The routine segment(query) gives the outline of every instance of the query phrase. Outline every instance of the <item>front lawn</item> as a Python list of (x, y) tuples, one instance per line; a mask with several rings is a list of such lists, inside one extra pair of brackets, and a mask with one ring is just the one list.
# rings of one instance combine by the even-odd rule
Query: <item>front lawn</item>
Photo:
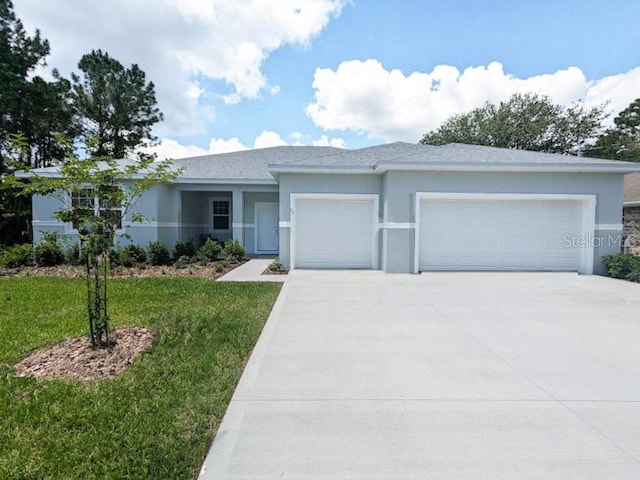
[(195, 478), (245, 364), (279, 291), (279, 284), (219, 283), (197, 278), (153, 278), (115, 279), (110, 281), (110, 309), (113, 329), (122, 326), (144, 326), (154, 328), (159, 335), (155, 346), (117, 378), (89, 383), (71, 380), (41, 380), (14, 377), (12, 366), (31, 350), (68, 338), (87, 334), (84, 281), (80, 280), (38, 277), (0, 278), (0, 479), (124, 478), (147, 479)]

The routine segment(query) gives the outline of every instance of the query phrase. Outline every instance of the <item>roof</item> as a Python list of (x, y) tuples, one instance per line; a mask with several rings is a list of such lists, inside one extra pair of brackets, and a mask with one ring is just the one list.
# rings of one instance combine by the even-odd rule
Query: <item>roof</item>
[(630, 173), (624, 176), (624, 204), (635, 203), (640, 207), (640, 173)]
[[(330, 147), (298, 146), (283, 146), (193, 157), (174, 160), (175, 166), (184, 170), (175, 183), (242, 183), (275, 184), (279, 174), (291, 172), (308, 173), (353, 173), (380, 174), (390, 170), (454, 171), (567, 172), (612, 172), (617, 173), (640, 172), (640, 163), (534, 152), (530, 151), (461, 144), (450, 144), (437, 146), (398, 142), (353, 150)], [(56, 167), (34, 170), (38, 175), (56, 175)], [(123, 164), (131, 161), (123, 159)], [(639, 177), (636, 185), (640, 184), (640, 173)], [(635, 198), (640, 201), (640, 194)]]
[(400, 142), (357, 150), (345, 151), (319, 159), (312, 158), (296, 163), (283, 163), (270, 165), (270, 171), (274, 174), (296, 171), (336, 172), (341, 171), (349, 171), (365, 173), (383, 173), (389, 170), (438, 170), (461, 171), (521, 171), (614, 172), (621, 173), (640, 171), (640, 164), (613, 160), (555, 154), (512, 149), (453, 143), (439, 146), (412, 144)]
[(173, 160), (175, 165), (184, 169), (183, 173), (178, 182), (202, 182), (213, 181), (229, 183), (244, 182), (262, 182), (267, 181), (274, 182), (273, 176), (269, 173), (268, 165), (274, 163), (283, 163), (306, 162), (312, 159), (320, 159), (325, 156), (344, 151), (334, 147), (292, 146), (281, 146), (259, 149), (247, 150), (228, 153), (207, 155)]

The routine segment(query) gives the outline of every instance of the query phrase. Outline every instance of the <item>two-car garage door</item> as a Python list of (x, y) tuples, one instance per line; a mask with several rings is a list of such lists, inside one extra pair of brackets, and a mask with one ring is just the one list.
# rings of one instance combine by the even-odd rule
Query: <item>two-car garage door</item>
[(575, 243), (581, 238), (584, 205), (582, 201), (567, 199), (529, 198), (463, 198), (424, 198), (419, 203), (418, 270), (486, 270), (575, 271), (580, 269), (580, 250)]

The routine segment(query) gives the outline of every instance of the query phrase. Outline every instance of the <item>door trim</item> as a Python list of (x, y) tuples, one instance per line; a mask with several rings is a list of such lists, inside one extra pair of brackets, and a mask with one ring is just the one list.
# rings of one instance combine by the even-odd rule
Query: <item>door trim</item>
[(256, 254), (267, 254), (278, 253), (279, 236), (278, 227), (279, 222), (276, 222), (276, 249), (272, 250), (259, 250), (258, 235), (259, 230), (258, 221), (258, 205), (263, 204), (271, 204), (276, 206), (276, 211), (278, 211), (278, 218), (279, 216), (279, 211), (278, 202), (255, 202), (254, 207), (254, 223), (255, 227), (254, 230), (254, 240), (255, 250)]
[(300, 200), (353, 200), (367, 201), (371, 202), (372, 218), (372, 237), (371, 242), (372, 250), (371, 267), (374, 271), (378, 269), (378, 241), (379, 219), (379, 194), (346, 194), (324, 193), (291, 193), (290, 196), (290, 235), (289, 239), (290, 247), (290, 271), (295, 269), (295, 242), (297, 230), (296, 225), (297, 202)]
[[(414, 273), (419, 273), (420, 231), (421, 206), (423, 201), (436, 200), (538, 200), (554, 200), (577, 201), (582, 203), (581, 235), (586, 239), (593, 238), (595, 230), (596, 195), (588, 194), (531, 194), (509, 193), (481, 193), (417, 192), (415, 196), (415, 218)], [(580, 248), (578, 263), (578, 272), (584, 274), (592, 274), (594, 266), (594, 242), (586, 242), (587, 246)]]

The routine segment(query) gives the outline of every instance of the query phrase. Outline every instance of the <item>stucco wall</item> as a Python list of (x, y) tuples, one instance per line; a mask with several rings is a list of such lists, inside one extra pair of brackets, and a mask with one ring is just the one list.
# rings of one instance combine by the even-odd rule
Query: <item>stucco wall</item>
[[(290, 208), (291, 210), (290, 199), (292, 193), (332, 193), (341, 194), (380, 194), (382, 187), (382, 178), (377, 175), (342, 175), (320, 174), (281, 174), (279, 178), (280, 190), (279, 196), (280, 206), (280, 222), (291, 222)], [(279, 239), (280, 250), (279, 254), (281, 262), (285, 268), (289, 268), (290, 262), (290, 228), (281, 228)]]
[[(594, 267), (596, 272), (602, 272), (601, 256), (618, 252), (620, 245), (619, 231), (612, 227), (621, 223), (622, 188), (623, 176), (618, 174), (556, 173), (491, 173), (415, 172), (388, 172), (384, 181), (385, 198), (383, 204), (384, 222), (415, 222), (415, 192), (515, 193), (520, 194), (592, 194), (596, 196), (596, 225), (606, 225), (605, 230), (595, 232), (598, 239), (594, 241)], [(387, 257), (390, 271), (410, 271), (413, 264), (413, 247), (412, 240), (407, 241), (406, 232), (390, 230), (387, 235), (388, 240), (393, 239), (396, 248), (392, 250), (392, 244), (388, 242)], [(405, 248), (397, 249), (397, 237), (401, 237)]]
[[(623, 176), (618, 174), (555, 173), (401, 172), (391, 171), (381, 176), (371, 175), (358, 175), (284, 174), (280, 176), (280, 220), (290, 222), (290, 194), (295, 193), (371, 193), (380, 195), (380, 220), (381, 224), (380, 243), (380, 264), (387, 272), (412, 272), (414, 263), (415, 219), (415, 201), (417, 192), (481, 193), (547, 194), (567, 194), (596, 195), (596, 229), (594, 243), (594, 267), (596, 273), (602, 272), (601, 256), (620, 251), (621, 233), (618, 227), (621, 222), (622, 188)], [(280, 235), (280, 256), (284, 266), (289, 266), (290, 235)]]

